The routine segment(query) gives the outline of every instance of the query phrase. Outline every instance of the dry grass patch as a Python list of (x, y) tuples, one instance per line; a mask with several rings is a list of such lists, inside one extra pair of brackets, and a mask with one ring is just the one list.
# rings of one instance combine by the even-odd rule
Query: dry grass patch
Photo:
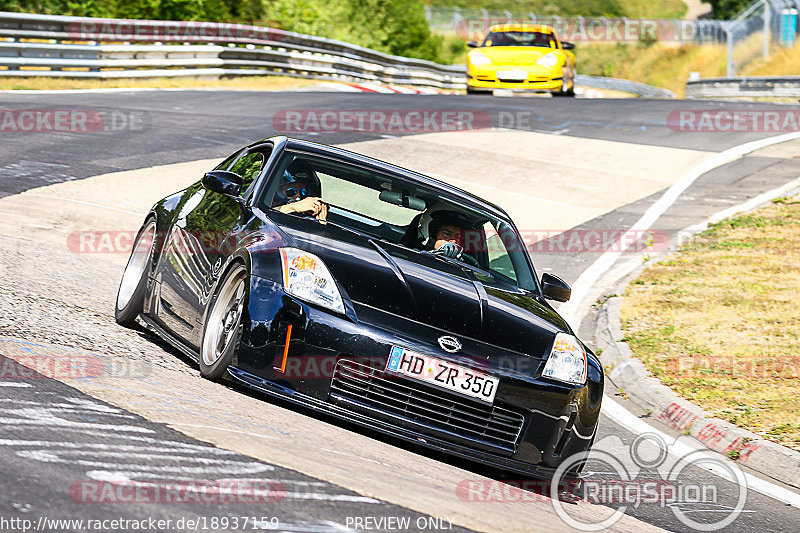
[(154, 78), (132, 79), (84, 79), (45, 77), (0, 78), (0, 90), (54, 90), (77, 89), (127, 88), (152, 88), (217, 89), (258, 90), (284, 90), (297, 88), (316, 84), (320, 81), (280, 76), (252, 76), (250, 77), (228, 78)]
[(800, 451), (800, 310), (800, 198), (775, 200), (769, 207), (716, 224), (698, 236), (676, 253), (653, 265), (628, 287), (622, 310), (622, 320), (629, 346), (655, 376), (681, 396), (699, 404), (711, 414), (779, 443)]

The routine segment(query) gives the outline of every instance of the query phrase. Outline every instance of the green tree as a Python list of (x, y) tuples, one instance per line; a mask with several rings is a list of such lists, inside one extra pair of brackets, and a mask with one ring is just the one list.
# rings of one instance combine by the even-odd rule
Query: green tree
[(708, 2), (712, 7), (715, 18), (722, 19), (729, 19), (733, 18), (737, 15), (750, 4), (752, 0), (708, 0)]

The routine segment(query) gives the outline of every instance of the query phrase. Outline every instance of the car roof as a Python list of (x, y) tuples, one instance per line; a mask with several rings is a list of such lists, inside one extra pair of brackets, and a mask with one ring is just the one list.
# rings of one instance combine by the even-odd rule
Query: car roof
[(383, 161), (337, 147), (302, 139), (279, 136), (264, 139), (248, 146), (254, 146), (267, 142), (273, 142), (277, 144), (284, 139), (286, 143), (285, 148), (299, 150), (315, 154), (332, 156), (340, 159), (349, 160), (362, 166), (369, 167), (379, 171), (389, 172), (409, 182), (440, 191), (445, 194), (457, 196), (471, 206), (503, 219), (510, 221), (508, 214), (500, 207), (469, 192), (439, 180), (411, 170)]
[(553, 26), (539, 24), (511, 23), (502, 24), (494, 25), (489, 28), (489, 31), (497, 31), (501, 32), (506, 31), (522, 31), (543, 32), (556, 33)]

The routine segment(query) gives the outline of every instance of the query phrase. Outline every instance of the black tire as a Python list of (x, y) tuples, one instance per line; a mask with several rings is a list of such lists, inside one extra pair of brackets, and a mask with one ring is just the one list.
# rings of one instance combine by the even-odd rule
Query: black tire
[(489, 90), (479, 90), (475, 89), (467, 88), (466, 93), (467, 91), (467, 95), (491, 95), (493, 91)]
[(211, 301), (203, 329), (203, 335), (200, 348), (199, 366), (202, 376), (212, 381), (218, 381), (224, 376), (236, 352), (241, 332), (242, 317), (246, 295), (246, 287), (247, 273), (243, 264), (236, 263), (226, 274), (219, 284)]
[(566, 89), (563, 86), (562, 89), (553, 93), (552, 92), (553, 96), (560, 97), (575, 97), (574, 84), (574, 80), (571, 85), (570, 84)]
[(147, 280), (152, 264), (152, 258), (156, 245), (156, 224), (154, 218), (148, 218), (136, 236), (131, 254), (120, 282), (115, 305), (115, 319), (117, 323), (126, 327), (134, 327), (138, 316), (143, 310)]

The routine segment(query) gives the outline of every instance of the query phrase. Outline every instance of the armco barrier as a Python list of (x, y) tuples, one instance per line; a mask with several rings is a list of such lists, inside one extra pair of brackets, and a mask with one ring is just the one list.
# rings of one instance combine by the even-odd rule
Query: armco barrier
[[(257, 26), (222, 23), (106, 19), (0, 12), (0, 76), (53, 76), (79, 78), (121, 78), (194, 76), (279, 75), (318, 79), (349, 80), (455, 89), (465, 89), (465, 67), (461, 65), (441, 65), (428, 61), (395, 56), (340, 41)], [(584, 76), (578, 76), (576, 83), (582, 86), (623, 91), (646, 97), (665, 98), (675, 97), (670, 91), (626, 80)]]
[(691, 98), (737, 98), (760, 97), (800, 97), (800, 76), (785, 76), (783, 77), (730, 77), (710, 78), (688, 81), (686, 87), (686, 97)]

